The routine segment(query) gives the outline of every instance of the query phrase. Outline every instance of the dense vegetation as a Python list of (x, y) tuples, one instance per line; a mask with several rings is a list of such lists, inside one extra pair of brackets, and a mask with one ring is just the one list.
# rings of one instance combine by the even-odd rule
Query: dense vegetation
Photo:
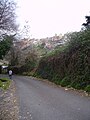
[(75, 87), (73, 88), (80, 89), (85, 89), (86, 91), (90, 91), (90, 30), (83, 30), (83, 31), (71, 33), (72, 34), (68, 34), (68, 42), (62, 47), (61, 47), (50, 53), (45, 56), (40, 60), (39, 65), (34, 75), (43, 78), (45, 78), (51, 81), (57, 83), (55, 84), (60, 84), (62, 86)]

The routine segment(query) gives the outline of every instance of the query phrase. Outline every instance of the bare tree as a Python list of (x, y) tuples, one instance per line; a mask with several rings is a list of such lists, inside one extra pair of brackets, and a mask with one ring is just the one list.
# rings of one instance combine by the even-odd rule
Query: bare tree
[(25, 21), (25, 22), (22, 28), (20, 28), (20, 29), (17, 33), (17, 37), (20, 39), (26, 38), (24, 39), (30, 39), (30, 28), (29, 21)]
[(0, 32), (7, 31), (8, 32), (12, 31), (16, 31), (17, 30), (17, 26), (15, 20), (16, 17), (15, 12), (16, 5), (14, 1), (12, 0), (0, 0)]

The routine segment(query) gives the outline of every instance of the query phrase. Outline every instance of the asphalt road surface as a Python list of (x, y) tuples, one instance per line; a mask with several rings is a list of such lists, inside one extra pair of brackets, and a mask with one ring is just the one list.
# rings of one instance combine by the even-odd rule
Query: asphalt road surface
[(77, 92), (75, 91), (70, 90), (66, 90), (63, 88), (58, 87), (52, 84), (42, 81), (34, 79), (34, 78), (22, 76), (13, 76), (13, 80), (15, 81), (17, 89), (18, 97), (19, 97), (20, 109), (20, 120), (90, 120), (90, 97), (83, 96)]

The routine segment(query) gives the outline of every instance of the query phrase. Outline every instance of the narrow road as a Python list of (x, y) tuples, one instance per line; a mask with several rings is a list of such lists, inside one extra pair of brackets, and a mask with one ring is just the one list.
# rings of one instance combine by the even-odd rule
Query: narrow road
[(74, 91), (66, 91), (62, 88), (60, 88), (51, 84), (48, 84), (47, 82), (36, 80), (33, 78), (21, 76), (13, 76), (13, 80), (15, 81), (20, 102), (20, 120), (90, 120), (90, 97), (81, 96), (81, 95)]

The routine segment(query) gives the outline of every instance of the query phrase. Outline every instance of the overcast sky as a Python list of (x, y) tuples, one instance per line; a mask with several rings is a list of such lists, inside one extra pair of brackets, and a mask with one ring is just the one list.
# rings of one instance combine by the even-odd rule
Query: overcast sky
[(18, 22), (19, 22), (21, 26), (25, 24), (25, 21), (29, 21), (30, 29), (30, 35), (35, 38), (39, 38), (48, 37), (55, 35), (55, 33), (59, 34), (62, 33), (62, 34), (73, 31), (79, 31), (81, 28), (82, 23), (85, 22), (85, 17), (83, 16), (90, 15), (90, 0), (17, 0), (18, 2), (18, 7), (19, 7), (17, 11), (18, 18)]

